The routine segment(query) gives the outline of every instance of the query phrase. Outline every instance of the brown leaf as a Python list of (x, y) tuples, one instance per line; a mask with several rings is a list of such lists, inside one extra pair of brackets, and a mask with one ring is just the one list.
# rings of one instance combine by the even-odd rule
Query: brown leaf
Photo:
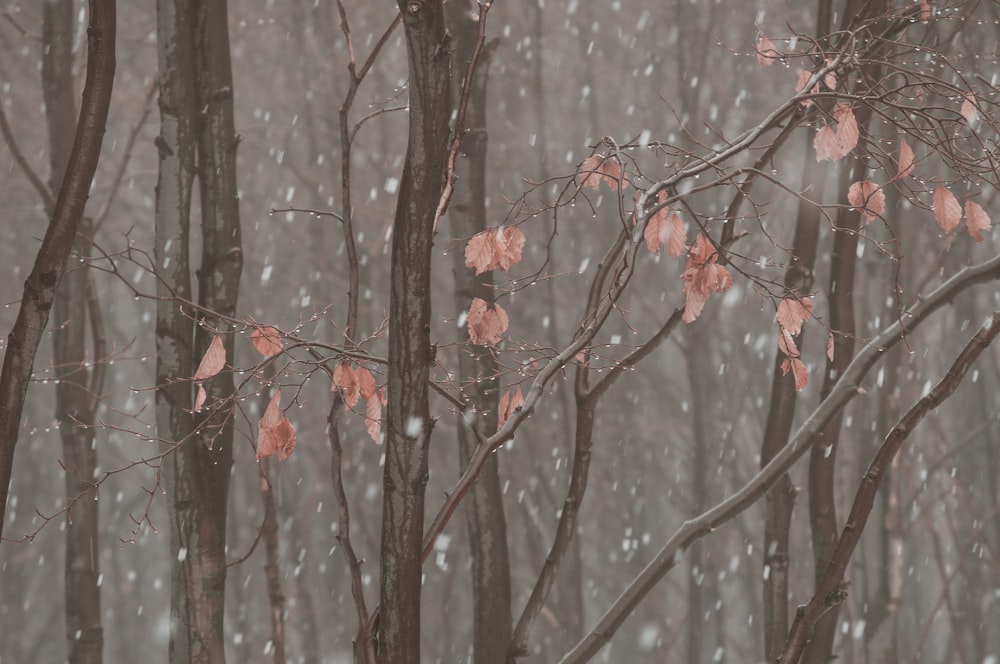
[(975, 98), (972, 92), (965, 94), (965, 98), (960, 109), (960, 113), (966, 120), (969, 124), (973, 124), (978, 118), (978, 110), (975, 104)]
[(802, 324), (813, 316), (814, 303), (810, 297), (795, 298), (793, 297), (785, 297), (780, 301), (776, 314), (776, 319), (780, 326), (789, 332), (793, 335), (797, 335), (801, 333)]
[(834, 337), (833, 333), (831, 332), (828, 338), (826, 354), (829, 361), (833, 363), (834, 357), (834, 352), (835, 348)]
[(644, 235), (647, 247), (651, 251), (658, 254), (661, 246), (665, 243), (667, 244), (667, 254), (672, 257), (681, 255), (686, 247), (686, 230), (683, 222), (678, 215), (663, 207), (649, 219)]
[(762, 34), (758, 35), (757, 50), (757, 60), (760, 65), (765, 66), (770, 66), (781, 56), (776, 49), (774, 44), (769, 38)]
[(931, 19), (933, 14), (932, 9), (928, 0), (921, 0), (919, 7), (920, 7), (919, 20), (922, 22), (926, 22)]
[(885, 198), (884, 193), (878, 185), (870, 181), (852, 183), (848, 192), (848, 201), (850, 205), (858, 209), (864, 217), (866, 224), (869, 224), (885, 212)]
[(801, 359), (796, 357), (783, 360), (781, 366), (782, 374), (785, 375), (791, 370), (794, 378), (796, 390), (801, 391), (807, 386), (808, 378), (808, 371), (806, 366)]
[(837, 145), (836, 132), (832, 127), (825, 125), (819, 130), (814, 138), (813, 145), (816, 152), (816, 161), (833, 160), (836, 153)]
[(852, 109), (845, 103), (839, 103), (834, 107), (833, 116), (838, 123), (835, 131), (828, 125), (821, 128), (814, 140), (813, 144), (816, 151), (816, 161), (830, 160), (835, 161), (847, 156), (856, 147), (860, 136), (857, 122)]
[(384, 405), (383, 400), (380, 395), (376, 393), (366, 400), (366, 428), (369, 435), (375, 443), (381, 443), (382, 406)]
[(205, 389), (200, 381), (197, 385), (196, 399), (195, 400), (193, 410), (195, 412), (200, 412), (207, 398), (207, 394)]
[(727, 269), (717, 264), (718, 252), (704, 233), (699, 233), (693, 246), (689, 248), (689, 254), (684, 272), (680, 277), (684, 281), (685, 307), (682, 320), (687, 323), (693, 322), (700, 314), (709, 296), (714, 293), (722, 293), (732, 286), (732, 279)]
[(357, 377), (354, 370), (347, 361), (338, 363), (333, 372), (331, 391), (339, 391), (347, 406), (351, 408), (357, 405), (360, 396), (360, 392)]
[(264, 357), (270, 357), (283, 351), (283, 343), (280, 331), (276, 328), (272, 326), (258, 326), (251, 335), (251, 340), (256, 350)]
[(796, 358), (800, 356), (800, 352), (793, 336), (791, 332), (783, 328), (779, 328), (778, 343), (779, 351), (789, 358)]
[(487, 271), (499, 268), (505, 271), (521, 260), (522, 249), (525, 243), (525, 236), (518, 227), (499, 227), (484, 230), (472, 237), (467, 244), (465, 254), (465, 265), (476, 270), (477, 275)]
[(933, 197), (933, 203), (935, 219), (945, 233), (950, 233), (960, 222), (962, 214), (962, 208), (955, 196), (943, 185), (939, 185), (935, 190)]
[[(804, 69), (799, 69), (795, 89), (796, 93), (803, 91), (808, 83), (812, 76), (812, 73)], [(809, 99), (804, 99), (799, 102), (802, 106), (807, 108), (813, 104), (813, 101)], [(813, 92), (815, 88), (814, 88), (808, 92)]]
[(508, 329), (509, 320), (506, 312), (498, 304), (488, 304), (480, 298), (473, 298), (466, 319), (470, 341), (477, 345), (495, 345), (501, 341), (503, 333)]
[(976, 242), (981, 242), (983, 239), (982, 232), (989, 232), (991, 229), (991, 219), (984, 209), (979, 204), (967, 199), (965, 206), (965, 213), (968, 233), (973, 237)]
[(366, 400), (371, 399), (377, 392), (377, 387), (376, 382), (371, 372), (366, 367), (359, 367), (354, 371), (360, 397)]
[(205, 380), (216, 375), (224, 368), (226, 359), (226, 351), (220, 335), (214, 335), (213, 339), (201, 360), (194, 377), (195, 381)]
[(281, 415), (280, 406), (280, 389), (276, 389), (272, 396), (264, 413), (259, 422), (256, 459), (259, 460), (277, 453), (279, 462), (287, 459), (295, 448), (296, 436), (294, 428), (286, 417)]
[(913, 150), (908, 144), (905, 139), (901, 139), (900, 152), (898, 164), (897, 178), (901, 179), (910, 175), (915, 166), (915, 159)]
[(597, 190), (602, 181), (613, 189), (617, 189), (620, 181), (627, 183), (622, 177), (623, 173), (621, 165), (615, 157), (606, 157), (599, 152), (584, 159), (579, 168), (578, 173), (581, 177), (581, 187), (586, 187)]
[(502, 427), (512, 414), (522, 405), (524, 400), (520, 385), (514, 390), (509, 390), (502, 395), (499, 401), (498, 408), (498, 430)]

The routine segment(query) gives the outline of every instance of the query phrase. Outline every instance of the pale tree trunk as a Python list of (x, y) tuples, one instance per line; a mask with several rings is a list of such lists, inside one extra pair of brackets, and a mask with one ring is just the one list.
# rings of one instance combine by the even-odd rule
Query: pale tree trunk
[(202, 256), (199, 274), (198, 305), (226, 317), (234, 315), (242, 260), (235, 173), (236, 138), (232, 114), (232, 79), (225, 0), (161, 0), (158, 6), (161, 130), (157, 143), (160, 153), (160, 173), (157, 190), (156, 263), (160, 272), (157, 335), (157, 420), (160, 438), (178, 447), (165, 460), (170, 498), (172, 580), (170, 662), (225, 662), (223, 627), (226, 568), (225, 539), (229, 477), (232, 460), (232, 403), (225, 400), (233, 394), (232, 374), (224, 371), (206, 382), (207, 408), (194, 420), (185, 410), (192, 406), (191, 378), (195, 360), (205, 352), (215, 330), (222, 334), (229, 364), (233, 364), (233, 342), (225, 323), (213, 315), (198, 314), (206, 324), (195, 329), (190, 308), (186, 310), (171, 296), (191, 300), (189, 241), (193, 178), (198, 175), (202, 218)]
[[(472, 560), (473, 628), (473, 661), (477, 664), (498, 664), (503, 661), (511, 629), (511, 612), (509, 556), (498, 455), (491, 455), (466, 499), (465, 517)], [(464, 125), (468, 131), (461, 140), (461, 157), (456, 161), (456, 189), (448, 212), (454, 238), (465, 240), (486, 228), (486, 97), (489, 61), (487, 54), (480, 58), (472, 82)], [(468, 408), (478, 416), (474, 420), (483, 436), (496, 431), (499, 396), (499, 365), (490, 351), (470, 345), (459, 347), (459, 378)], [(468, 2), (453, 1), (446, 5), (449, 26), (455, 37), (453, 82), (456, 93), (461, 94), (461, 81), (469, 61), (473, 58), (478, 26)], [(492, 270), (476, 275), (464, 264), (464, 252), (455, 250), (452, 254), (455, 274), (455, 303), (457, 312), (467, 311), (474, 297), (490, 302), (493, 297)], [(460, 420), (458, 424), (459, 461), (463, 470), (468, 464), (478, 442), (466, 423)]]
[(26, 280), (17, 319), (9, 335), (0, 380), (0, 536), (5, 522), (5, 510), (20, 422), (35, 356), (46, 328), (58, 285), (62, 277), (82, 219), (90, 188), (100, 155), (113, 85), (115, 66), (116, 5), (114, 0), (89, 0), (89, 10), (87, 75), (74, 140), (63, 179), (44, 238), (38, 251), (31, 272)]
[[(94, 664), (102, 661), (103, 639), (100, 604), (98, 536), (99, 506), (93, 481), (97, 463), (93, 426), (104, 371), (95, 352), (93, 368), (87, 369), (86, 334), (90, 296), (87, 270), (79, 265), (65, 274), (57, 290), (53, 310), (58, 325), (53, 333), (56, 388), (56, 416), (62, 441), (67, 502), (70, 506), (66, 525), (65, 578), (65, 612), (68, 662), (72, 664)], [(72, 147), (76, 100), (74, 95), (72, 46), (74, 21), (74, 0), (46, 0), (43, 12), (42, 81), (50, 148), (50, 191), (57, 192), (61, 187)], [(88, 254), (92, 230), (90, 220), (84, 216), (79, 225), (75, 246), (80, 255)], [(95, 349), (100, 347), (101, 339), (95, 334)], [(100, 320), (94, 320), (94, 331), (100, 330)]]
[(432, 424), (429, 413), (428, 384), (432, 355), (430, 341), (431, 290), (430, 283), (434, 217), (443, 189), (450, 132), (448, 124), (451, 111), (450, 76), (450, 44), (445, 28), (443, 0), (400, 1), (409, 61), (409, 136), (392, 236), (388, 369), (388, 394), (380, 575), (381, 583), (378, 637), (379, 660), (391, 664), (420, 662), (420, 602), (425, 489), (428, 478), (428, 453)]

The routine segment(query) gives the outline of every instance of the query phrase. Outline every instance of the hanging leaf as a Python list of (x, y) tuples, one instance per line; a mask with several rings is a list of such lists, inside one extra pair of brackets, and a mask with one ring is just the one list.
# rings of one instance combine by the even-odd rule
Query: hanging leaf
[(220, 335), (214, 335), (213, 339), (201, 360), (194, 377), (195, 381), (205, 380), (216, 375), (224, 368), (226, 359), (226, 351)]
[(586, 187), (596, 190), (602, 181), (613, 189), (618, 189), (620, 180), (627, 185), (627, 180), (622, 180), (623, 172), (621, 165), (615, 157), (606, 157), (599, 152), (584, 159), (579, 168), (578, 174), (581, 178), (581, 187)]
[(776, 314), (776, 319), (781, 327), (789, 332), (793, 335), (797, 335), (801, 333), (802, 324), (813, 315), (814, 304), (811, 297), (796, 298), (792, 297), (785, 297), (780, 301)]
[(709, 296), (714, 293), (723, 293), (732, 286), (732, 277), (726, 268), (717, 264), (718, 253), (706, 235), (699, 233), (694, 245), (690, 248), (685, 270), (681, 277), (684, 282), (685, 306), (682, 320), (687, 323), (693, 322), (700, 314)]
[(776, 49), (774, 44), (769, 38), (762, 34), (759, 34), (757, 44), (757, 60), (760, 65), (765, 66), (770, 66), (781, 56)]
[(830, 362), (833, 362), (834, 358), (834, 349), (835, 351), (834, 336), (832, 332), (831, 332), (828, 338), (826, 353), (827, 357)]
[(967, 199), (965, 206), (965, 214), (968, 232), (973, 237), (976, 242), (981, 242), (983, 238), (982, 232), (989, 232), (991, 229), (991, 219), (984, 209), (979, 204)]
[(939, 185), (935, 190), (933, 197), (933, 203), (935, 219), (945, 233), (950, 233), (960, 222), (962, 214), (962, 208), (955, 196), (943, 185)]
[(205, 389), (200, 381), (197, 385), (196, 398), (194, 404), (193, 411), (197, 413), (201, 411), (207, 398), (207, 394)]
[(681, 255), (686, 247), (686, 230), (683, 222), (678, 215), (663, 207), (650, 218), (645, 229), (644, 238), (648, 249), (652, 252), (659, 254), (659, 249), (663, 244), (667, 244), (667, 254), (672, 257)]
[[(795, 87), (795, 92), (798, 93), (802, 92), (805, 88), (812, 76), (812, 73), (804, 69), (798, 69), (797, 79)], [(809, 106), (813, 105), (813, 101), (809, 99), (802, 99), (799, 103), (804, 107), (808, 108)], [(811, 90), (809, 90), (810, 93), (814, 91), (815, 87)]]
[(333, 373), (331, 391), (339, 391), (349, 409), (357, 405), (360, 397), (359, 387), (357, 377), (349, 362), (344, 361), (339, 363), (335, 368)]
[(915, 166), (914, 152), (905, 139), (901, 139), (899, 159), (898, 164), (897, 179), (901, 179), (910, 175)]
[(283, 461), (290, 456), (296, 445), (296, 434), (294, 428), (286, 417), (281, 414), (280, 406), (281, 390), (276, 389), (269, 402), (259, 423), (256, 457), (257, 460), (270, 456), (276, 453), (279, 461)]
[(382, 406), (384, 405), (384, 396), (377, 393), (366, 400), (366, 428), (369, 435), (375, 443), (381, 443)]
[(878, 185), (870, 181), (852, 183), (848, 192), (848, 200), (851, 206), (857, 208), (865, 220), (866, 225), (875, 219), (885, 213), (885, 198), (884, 193)]
[(488, 304), (480, 298), (473, 298), (466, 319), (470, 340), (473, 344), (490, 346), (498, 344), (502, 338), (503, 333), (507, 330), (509, 322), (507, 313), (497, 304)]
[(366, 400), (370, 399), (377, 393), (377, 386), (373, 375), (366, 367), (359, 367), (354, 371), (360, 397)]
[(804, 390), (808, 382), (808, 370), (804, 362), (800, 359), (796, 357), (783, 360), (781, 367), (782, 374), (786, 375), (790, 370), (793, 374), (796, 390), (800, 391)]
[(960, 109), (960, 113), (969, 124), (973, 124), (978, 118), (978, 110), (975, 104), (975, 98), (973, 93), (970, 92), (966, 94)]
[(509, 390), (502, 395), (499, 401), (498, 408), (498, 430), (502, 427), (509, 418), (518, 408), (522, 406), (524, 400), (520, 385), (518, 385), (515, 390)]
[(272, 326), (257, 326), (251, 336), (251, 340), (255, 349), (265, 358), (270, 357), (279, 353), (283, 350), (283, 343), (280, 331), (276, 328)]

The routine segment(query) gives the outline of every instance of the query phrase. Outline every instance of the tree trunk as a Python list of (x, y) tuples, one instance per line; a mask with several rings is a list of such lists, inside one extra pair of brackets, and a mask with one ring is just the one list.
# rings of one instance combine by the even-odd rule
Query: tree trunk
[(428, 397), (429, 369), (433, 360), (430, 342), (430, 283), (434, 217), (444, 185), (451, 108), (449, 39), (445, 29), (443, 0), (398, 0), (404, 24), (409, 64), (409, 136), (392, 237), (388, 370), (388, 396), (381, 551), (381, 609), (378, 632), (379, 661), (396, 664), (420, 662), (420, 604), (424, 502), (428, 471), (428, 453), (431, 430)]
[(234, 316), (242, 259), (235, 177), (236, 138), (232, 114), (232, 80), (225, 0), (197, 3), (190, 0), (161, 0), (158, 6), (161, 130), (157, 143), (161, 155), (157, 195), (156, 262), (160, 272), (157, 337), (157, 421), (160, 438), (178, 447), (166, 460), (170, 502), (172, 581), (170, 662), (225, 662), (223, 628), (226, 568), (225, 541), (228, 488), (232, 456), (232, 395), (234, 390), (231, 373), (223, 372), (206, 382), (208, 401), (196, 421), (184, 410), (192, 406), (191, 385), (183, 380), (194, 374), (194, 360), (205, 352), (216, 330), (222, 334), (229, 364), (233, 362), (233, 341), (221, 319), (206, 315), (196, 334), (191, 311), (183, 312), (174, 297), (191, 300), (189, 243), (193, 177), (198, 175), (202, 217), (202, 259), (199, 271), (198, 305), (223, 316)]
[[(68, 662), (72, 664), (97, 664), (102, 661), (103, 639), (100, 604), (98, 537), (99, 506), (93, 481), (97, 463), (93, 426), (103, 374), (96, 352), (94, 369), (86, 369), (87, 354), (85, 349), (89, 295), (87, 268), (78, 267), (65, 274), (57, 289), (53, 310), (58, 326), (52, 334), (56, 384), (56, 417), (62, 442), (67, 502), (70, 506), (66, 526), (65, 577), (65, 612)], [(61, 187), (72, 148), (75, 105), (72, 50), (74, 15), (72, 0), (49, 0), (43, 5), (42, 82), (50, 148), (49, 190), (56, 193)], [(88, 218), (83, 218), (74, 245), (81, 256), (89, 253), (92, 229)], [(101, 340), (95, 337), (95, 347), (99, 348)]]
[(31, 272), (26, 280), (17, 319), (9, 335), (0, 382), (0, 536), (6, 523), (5, 512), (14, 455), (24, 403), (33, 368), (34, 358), (47, 325), (56, 290), (75, 241), (101, 151), (113, 84), (115, 64), (116, 3), (112, 0), (90, 0), (87, 74), (73, 146), (54, 210)]
[[(473, 627), (474, 664), (498, 664), (503, 661), (511, 629), (511, 612), (509, 554), (498, 455), (491, 455), (466, 500), (465, 514), (472, 562)], [(488, 74), (488, 53), (479, 60), (472, 82), (465, 125), (468, 130), (461, 142), (461, 157), (457, 160), (455, 190), (449, 214), (453, 236), (458, 239), (466, 239), (486, 228), (486, 97)], [(459, 350), (459, 380), (466, 398), (467, 408), (479, 415), (476, 419), (480, 432), (487, 436), (496, 430), (499, 395), (499, 367), (492, 353), (464, 345)], [(454, 72), (456, 94), (461, 94), (461, 80), (474, 53), (478, 25), (470, 13), (469, 2), (453, 2), (446, 5), (449, 25), (455, 37)], [(456, 311), (467, 311), (474, 296), (490, 302), (493, 296), (492, 270), (476, 276), (464, 264), (464, 252), (455, 250), (452, 254), (454, 263)], [(458, 421), (459, 458), (462, 469), (467, 466), (478, 443), (465, 422)]]

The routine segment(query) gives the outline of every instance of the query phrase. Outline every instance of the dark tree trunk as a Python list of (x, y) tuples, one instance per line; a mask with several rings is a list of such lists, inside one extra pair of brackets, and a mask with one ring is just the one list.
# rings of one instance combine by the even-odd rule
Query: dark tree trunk
[[(102, 661), (103, 639), (100, 604), (98, 539), (99, 506), (93, 481), (97, 462), (93, 426), (103, 374), (99, 361), (101, 339), (95, 333), (95, 368), (87, 370), (86, 334), (90, 296), (87, 270), (79, 267), (65, 274), (57, 290), (53, 309), (58, 325), (53, 333), (56, 388), (56, 416), (62, 442), (67, 504), (71, 505), (66, 523), (65, 580), (65, 612), (68, 662), (72, 664), (96, 664)], [(73, 0), (56, 0), (43, 4), (42, 82), (50, 149), (50, 191), (57, 192), (61, 187), (72, 148), (76, 100), (74, 93), (72, 48), (74, 21)], [(75, 243), (79, 255), (88, 255), (92, 231), (90, 221), (85, 217), (80, 223)], [(95, 320), (95, 330), (100, 330), (99, 321)]]
[(430, 342), (430, 276), (435, 214), (443, 189), (450, 132), (448, 124), (451, 111), (449, 38), (446, 33), (442, 0), (400, 1), (409, 59), (409, 137), (393, 229), (388, 358), (388, 397), (381, 554), (381, 608), (378, 633), (379, 660), (391, 664), (420, 662), (420, 602), (424, 505), (431, 427), (428, 398), (428, 381), (432, 354)]
[(22, 411), (33, 367), (34, 358), (47, 325), (55, 294), (74, 244), (99, 158), (109, 109), (115, 69), (116, 3), (112, 0), (90, 0), (87, 74), (75, 137), (66, 170), (46, 233), (39, 249), (31, 272), (26, 280), (17, 319), (9, 335), (0, 382), (0, 536), (5, 522), (5, 509)]
[[(498, 664), (502, 662), (511, 631), (510, 576), (506, 526), (498, 455), (491, 455), (466, 500), (465, 516), (472, 559), (473, 643), (475, 664)], [(487, 54), (479, 60), (472, 82), (465, 121), (468, 132), (462, 137), (461, 154), (456, 165), (456, 184), (449, 211), (452, 233), (456, 239), (466, 239), (486, 228), (486, 97), (489, 63)], [(480, 431), (486, 436), (497, 429), (500, 369), (493, 354), (467, 345), (459, 351), (459, 377), (469, 410), (480, 415), (476, 419)], [(470, 3), (453, 1), (446, 5), (450, 28), (455, 36), (454, 75), (456, 93), (461, 94), (461, 81), (469, 62), (474, 56), (478, 24), (472, 17)], [(464, 265), (464, 251), (453, 251), (456, 311), (466, 311), (475, 296), (489, 302), (493, 296), (493, 276), (491, 270), (476, 276)], [(459, 458), (462, 470), (468, 465), (478, 441), (463, 421), (458, 422)]]
[(157, 265), (161, 273), (157, 331), (158, 399), (157, 418), (160, 437), (178, 447), (166, 460), (170, 492), (171, 549), (173, 562), (170, 659), (176, 663), (225, 661), (223, 629), (226, 568), (225, 541), (229, 477), (232, 460), (232, 375), (224, 371), (206, 382), (208, 397), (205, 411), (194, 419), (184, 411), (193, 404), (190, 383), (182, 381), (194, 374), (194, 361), (206, 351), (215, 329), (222, 333), (228, 362), (233, 363), (233, 340), (221, 318), (204, 316), (205, 325), (194, 328), (191, 311), (183, 312), (171, 295), (191, 300), (189, 244), (193, 177), (198, 176), (202, 218), (202, 258), (198, 273), (198, 305), (226, 317), (235, 315), (242, 257), (235, 175), (236, 138), (232, 113), (233, 98), (226, 1), (161, 0), (158, 6), (161, 99), (160, 172), (157, 194)]

